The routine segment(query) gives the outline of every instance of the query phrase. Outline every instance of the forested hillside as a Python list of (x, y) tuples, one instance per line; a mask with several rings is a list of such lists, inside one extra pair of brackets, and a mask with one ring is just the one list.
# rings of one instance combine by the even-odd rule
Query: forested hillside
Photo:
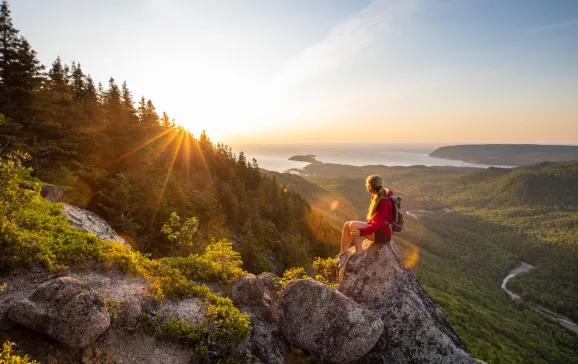
[[(323, 186), (332, 184), (334, 191), (352, 198), (351, 203), (359, 204), (358, 196), (364, 196), (359, 191), (360, 179), (372, 173), (379, 173), (392, 189), (405, 197), (405, 209), (440, 210), (446, 206), (455, 211), (500, 226), (508, 227), (513, 231), (524, 234), (515, 244), (501, 243), (520, 259), (536, 266), (535, 270), (516, 277), (510, 282), (525, 298), (552, 308), (574, 319), (578, 319), (578, 295), (573, 282), (578, 282), (578, 229), (576, 225), (578, 218), (578, 191), (578, 161), (569, 162), (547, 163), (510, 169), (495, 168), (472, 170), (453, 168), (415, 166), (406, 168), (402, 167), (369, 166), (359, 167), (323, 164), (306, 166), (305, 170), (310, 181), (315, 181)], [(329, 178), (340, 174), (346, 175), (350, 178)]]
[(501, 281), (521, 259), (537, 267), (509, 281), (508, 287), (517, 292), (526, 300), (544, 305), (577, 321), (578, 298), (575, 284), (578, 280), (577, 227), (578, 215), (575, 188), (578, 183), (578, 162), (543, 164), (512, 169), (477, 169), (419, 166), (405, 167), (364, 166), (360, 167), (331, 164), (310, 165), (304, 168), (304, 178), (286, 174), (277, 176), (278, 180), (304, 193), (314, 206), (331, 213), (324, 201), (337, 199), (340, 203), (334, 214), (347, 213), (346, 220), (363, 217), (370, 200), (365, 188), (365, 177), (371, 174), (381, 174), (387, 186), (402, 197), (403, 210), (428, 210), (434, 212), (419, 214), (419, 220), (406, 216), (406, 231), (394, 239), (401, 247), (409, 264), (415, 264), (415, 271), (424, 287), (448, 317), (474, 356), (490, 363), (563, 363), (578, 362), (578, 340), (577, 335), (553, 323), (521, 302), (514, 303), (500, 287)]
[(242, 152), (234, 153), (230, 147), (212, 142), (206, 134), (195, 137), (181, 127), (165, 112), (159, 113), (151, 100), (141, 97), (136, 103), (126, 81), (120, 85), (111, 77), (106, 85), (97, 82), (77, 63), (65, 64), (59, 57), (47, 68), (40, 63), (30, 45), (12, 24), (8, 4), (2, 2), (0, 18), (0, 154), (4, 155), (17, 150), (29, 153), (33, 158), (27, 163), (33, 170), (33, 177), (45, 183), (56, 184), (65, 190), (66, 201), (97, 213), (106, 219), (138, 249), (156, 256), (182, 254), (182, 248), (169, 241), (160, 229), (174, 211), (182, 218), (199, 217), (200, 228), (190, 251), (201, 252), (212, 238), (230, 237), (241, 254), (246, 269), (255, 272), (274, 269), (280, 271), (288, 267), (308, 264), (314, 256), (326, 256), (333, 249), (315, 235), (316, 225), (325, 223), (299, 195), (280, 186), (274, 178), (261, 174), (256, 160), (248, 161)]

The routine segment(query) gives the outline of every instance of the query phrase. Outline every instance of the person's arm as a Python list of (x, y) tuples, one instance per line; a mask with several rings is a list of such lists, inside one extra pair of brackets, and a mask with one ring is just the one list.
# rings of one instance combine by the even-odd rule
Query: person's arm
[(369, 235), (373, 233), (381, 228), (385, 228), (386, 224), (385, 220), (390, 212), (391, 208), (389, 203), (385, 200), (380, 201), (377, 212), (368, 223), (368, 227), (359, 230), (361, 236), (365, 236)]

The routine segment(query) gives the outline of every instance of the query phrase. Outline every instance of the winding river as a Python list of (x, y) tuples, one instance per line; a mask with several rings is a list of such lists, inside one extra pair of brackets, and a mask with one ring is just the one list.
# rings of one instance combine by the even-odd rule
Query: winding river
[[(575, 332), (578, 333), (578, 325), (566, 317), (554, 312), (539, 305), (527, 302), (533, 309), (546, 315), (553, 319), (566, 328)], [(520, 299), (520, 296), (511, 291), (506, 288), (507, 281), (516, 275), (520, 273), (527, 272), (535, 267), (525, 262), (520, 262), (519, 266), (511, 270), (506, 277), (502, 280), (501, 288), (505, 290), (512, 299)]]
[[(578, 335), (578, 325), (566, 317), (559, 314), (534, 303), (525, 302), (530, 306), (537, 311), (540, 312), (553, 319), (566, 328), (577, 333)], [(523, 261), (521, 261), (519, 266), (516, 267), (509, 271), (507, 275), (503, 280), (501, 284), (501, 288), (504, 289), (513, 300), (522, 298), (520, 296), (506, 288), (508, 280), (521, 273), (529, 271), (535, 267)], [(425, 210), (410, 210), (405, 213), (418, 221), (422, 215), (433, 213), (433, 211)], [(442, 212), (450, 212), (450, 209), (443, 209)]]

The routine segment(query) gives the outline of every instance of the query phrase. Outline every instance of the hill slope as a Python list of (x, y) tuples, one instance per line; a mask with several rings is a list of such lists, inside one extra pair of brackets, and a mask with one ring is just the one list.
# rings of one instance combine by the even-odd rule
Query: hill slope
[(518, 166), (534, 164), (547, 161), (554, 162), (578, 160), (578, 146), (543, 145), (521, 144), (489, 144), (487, 145), (461, 145), (441, 147), (430, 153), (430, 157), (458, 160), (478, 164)]
[[(310, 226), (310, 220), (323, 225), (323, 217), (318, 215), (302, 197), (292, 191), (284, 190), (275, 180), (260, 173), (257, 161), (248, 161), (242, 152), (236, 154), (227, 146), (212, 142), (206, 134), (196, 137), (176, 124), (166, 113), (159, 115), (152, 101), (141, 97), (137, 106), (125, 81), (120, 87), (111, 76), (106, 87), (98, 84), (75, 62), (67, 65), (58, 57), (45, 73), (29, 44), (12, 25), (7, 4), (3, 4), (1, 17), (6, 29), (0, 37), (0, 59), (0, 156), (19, 151), (27, 152), (33, 157), (25, 163), (33, 169), (31, 177), (53, 184), (65, 187), (64, 201), (97, 213), (138, 250), (157, 256), (176, 255), (202, 251), (212, 239), (230, 238), (241, 253), (246, 269), (253, 272), (268, 270), (282, 272), (285, 268), (309, 264), (314, 256), (327, 256), (334, 248), (318, 238)], [(189, 247), (170, 240), (160, 230), (175, 212), (183, 219), (198, 217), (199, 229)]]
[[(348, 215), (345, 220), (357, 218), (365, 212), (369, 197), (364, 188), (365, 176), (377, 173), (383, 177), (388, 187), (402, 196), (403, 211), (415, 209), (432, 210), (436, 213), (420, 215), (419, 220), (406, 217), (406, 232), (396, 235), (395, 239), (408, 261), (416, 263), (415, 270), (423, 286), (448, 317), (474, 356), (491, 363), (544, 363), (577, 362), (578, 337), (521, 304), (515, 304), (500, 287), (501, 281), (521, 259), (537, 266), (530, 273), (517, 275), (508, 285), (527, 299), (547, 306), (577, 320), (578, 297), (573, 282), (578, 281), (577, 229), (578, 213), (575, 202), (576, 162), (561, 162), (509, 169), (495, 168), (473, 170), (468, 168), (405, 167), (322, 165), (310, 165), (304, 168), (307, 183), (314, 183), (337, 198), (346, 199), (357, 213)], [(277, 179), (289, 183), (288, 179), (296, 179), (285, 174)], [(314, 189), (309, 186), (305, 196), (311, 196)], [(307, 184), (293, 183), (297, 190)], [(447, 207), (453, 212), (442, 212)], [(336, 213), (345, 213), (338, 208)]]

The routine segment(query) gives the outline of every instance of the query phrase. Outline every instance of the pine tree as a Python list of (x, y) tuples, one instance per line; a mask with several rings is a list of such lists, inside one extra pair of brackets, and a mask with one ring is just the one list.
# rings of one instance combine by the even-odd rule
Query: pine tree
[[(84, 99), (86, 90), (85, 77), (82, 71), (80, 63), (77, 66), (74, 61), (71, 66), (71, 85), (70, 85), (73, 96), (75, 100), (80, 101)], [(93, 90), (95, 85), (92, 85)]]
[(159, 116), (157, 112), (155, 107), (150, 99), (147, 102), (146, 106), (147, 110), (147, 116), (148, 116), (147, 120), (147, 124), (145, 124), (145, 127), (154, 127), (159, 125)]
[(161, 120), (161, 124), (163, 127), (163, 128), (167, 129), (171, 128), (171, 124), (170, 119), (167, 113), (165, 112), (164, 111)]
[(1, 111), (5, 113), (10, 110), (6, 107), (9, 101), (8, 89), (11, 85), (9, 83), (10, 78), (8, 74), (10, 70), (9, 65), (12, 60), (16, 57), (18, 45), (18, 31), (13, 27), (9, 9), (6, 1), (3, 1), (0, 7), (0, 105), (4, 106)]
[(130, 126), (138, 124), (139, 122), (134, 105), (132, 94), (128, 88), (126, 81), (124, 81), (121, 88), (122, 117), (122, 124), (126, 127), (130, 127)]
[(65, 68), (62, 63), (62, 59), (58, 56), (56, 60), (53, 63), (51, 68), (48, 73), (50, 79), (50, 83), (49, 81), (51, 91), (62, 96), (69, 93), (69, 89), (68, 84), (66, 78), (67, 78)]
[(109, 80), (109, 86), (107, 90), (104, 95), (104, 100), (103, 104), (105, 115), (105, 119), (110, 128), (114, 128), (118, 127), (120, 123), (121, 111), (121, 98), (119, 89), (115, 82), (115, 80), (111, 77)]
[(33, 91), (36, 90), (42, 81), (42, 77), (41, 73), (44, 68), (36, 58), (36, 53), (24, 37), (20, 37), (16, 51), (16, 58), (9, 64), (6, 83), (10, 97), (16, 112), (13, 116), (29, 122), (33, 121), (35, 113), (33, 102)]
[(114, 177), (109, 178), (106, 183), (105, 188), (97, 193), (98, 202), (98, 206), (104, 210), (108, 215), (108, 219), (112, 224), (123, 232), (128, 233), (138, 230), (138, 225), (135, 221), (133, 214), (135, 207), (131, 197), (132, 193), (132, 187), (125, 174), (121, 172)]
[(32, 104), (33, 98), (32, 92), (39, 84), (41, 80), (40, 75), (42, 67), (36, 57), (36, 53), (31, 49), (30, 45), (25, 38), (19, 36), (18, 30), (13, 27), (9, 8), (7, 2), (3, 1), (0, 6), (0, 111), (9, 117), (27, 122), (32, 122), (34, 115), (34, 109)]
[(147, 123), (147, 111), (146, 102), (144, 96), (141, 96), (140, 100), (139, 101), (139, 105), (137, 109), (137, 115), (139, 119), (139, 124), (144, 125), (148, 124)]
[(106, 97), (106, 92), (101, 82), (99, 82), (97, 88), (97, 97), (99, 102), (103, 105), (104, 105)]
[(98, 92), (94, 84), (94, 82), (90, 74), (86, 76), (85, 83), (85, 91), (84, 95), (86, 96), (86, 99), (96, 102), (98, 102)]
[(99, 101), (99, 92), (96, 88), (92, 77), (89, 75), (85, 77), (83, 82), (84, 84), (83, 89), (84, 87), (83, 99), (82, 99), (87, 116), (89, 126), (93, 127), (98, 124), (103, 122), (102, 109), (101, 105)]

